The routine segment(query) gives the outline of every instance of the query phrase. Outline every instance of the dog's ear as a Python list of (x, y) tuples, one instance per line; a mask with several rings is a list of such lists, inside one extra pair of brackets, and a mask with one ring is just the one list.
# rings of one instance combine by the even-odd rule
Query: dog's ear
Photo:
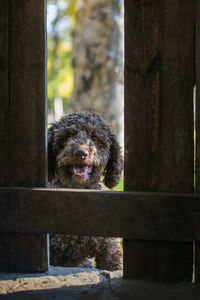
[(111, 142), (109, 159), (107, 164), (106, 169), (104, 180), (105, 185), (109, 188), (111, 188), (115, 187), (118, 183), (123, 170), (123, 162), (121, 154), (121, 150), (119, 145), (114, 134), (112, 134), (111, 137)]
[(58, 123), (56, 122), (54, 123), (52, 123), (52, 125), (48, 130), (48, 181), (51, 182), (54, 180), (55, 176), (56, 157), (56, 153), (55, 153), (53, 145), (54, 145), (54, 141), (55, 131), (57, 127), (58, 129)]

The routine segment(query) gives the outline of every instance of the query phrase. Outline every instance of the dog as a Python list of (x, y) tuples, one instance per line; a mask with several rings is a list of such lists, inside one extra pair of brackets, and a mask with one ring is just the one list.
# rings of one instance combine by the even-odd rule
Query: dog
[[(101, 180), (103, 177), (103, 182), (105, 186), (111, 189), (117, 185), (120, 179), (123, 169), (123, 162), (120, 147), (114, 134), (104, 120), (96, 113), (83, 112), (85, 113), (74, 113), (63, 116), (59, 121), (52, 124), (48, 131), (48, 172), (50, 187), (67, 188), (103, 189)], [(62, 235), (56, 234), (50, 236), (50, 263), (53, 265), (59, 265), (71, 267), (84, 265), (88, 258), (95, 258), (95, 263), (97, 269), (104, 269), (109, 271), (121, 269), (122, 259), (122, 254), (119, 239), (114, 238)]]

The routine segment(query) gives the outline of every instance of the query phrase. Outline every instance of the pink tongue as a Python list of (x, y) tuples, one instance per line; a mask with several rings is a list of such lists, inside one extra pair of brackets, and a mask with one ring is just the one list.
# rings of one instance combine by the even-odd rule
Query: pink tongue
[(91, 171), (91, 167), (85, 166), (83, 167), (73, 167), (73, 170), (75, 174), (79, 176), (83, 176), (87, 174)]

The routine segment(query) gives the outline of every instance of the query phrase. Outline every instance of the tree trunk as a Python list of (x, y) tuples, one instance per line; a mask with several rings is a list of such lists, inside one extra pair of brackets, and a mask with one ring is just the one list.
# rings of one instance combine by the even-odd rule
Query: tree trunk
[(74, 91), (72, 97), (72, 109), (77, 112), (86, 110), (99, 112), (103, 118), (108, 121), (112, 128), (118, 135), (122, 142), (123, 124), (123, 48), (123, 13), (122, 0), (77, 0), (75, 15), (76, 17), (76, 22), (73, 34), (73, 41), (74, 45), (73, 54), (74, 80)]

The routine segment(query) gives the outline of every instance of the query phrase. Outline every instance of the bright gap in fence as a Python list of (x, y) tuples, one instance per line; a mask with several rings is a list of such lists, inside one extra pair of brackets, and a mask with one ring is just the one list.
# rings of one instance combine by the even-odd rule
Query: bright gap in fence
[[(86, 111), (94, 111), (100, 114), (107, 122), (115, 133), (123, 150), (124, 140), (124, 80), (123, 76), (124, 72), (124, 33), (123, 0), (108, 1), (103, 3), (101, 0), (91, 1), (87, 1), (87, 6), (83, 5), (84, 1), (74, 0), (47, 0), (47, 82), (48, 114), (48, 124), (59, 120), (61, 116), (68, 113)], [(57, 250), (59, 243), (54, 235), (51, 238), (51, 255), (53, 250), (53, 242)], [(123, 191), (123, 177), (121, 177), (119, 184), (113, 189), (117, 191)], [(122, 241), (119, 241), (122, 252), (123, 250)], [(66, 239), (63, 235), (63, 245)]]
[[(124, 38), (124, 5), (123, 0), (108, 1), (103, 3), (99, 0), (87, 2), (87, 8), (80, 0), (47, 0), (47, 71), (48, 125), (67, 113), (85, 111), (94, 111), (100, 114), (108, 123), (117, 136), (123, 152), (124, 142)], [(123, 191), (123, 178), (121, 178), (119, 185), (114, 189)]]

